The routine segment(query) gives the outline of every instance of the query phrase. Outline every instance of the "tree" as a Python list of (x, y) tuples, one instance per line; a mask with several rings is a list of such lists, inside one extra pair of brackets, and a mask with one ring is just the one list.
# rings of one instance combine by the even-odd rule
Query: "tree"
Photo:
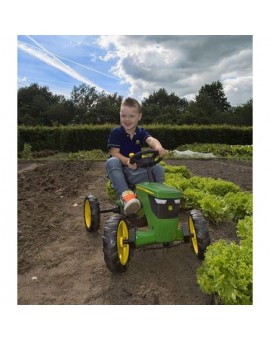
[(93, 111), (92, 107), (96, 102), (99, 96), (95, 88), (90, 86), (86, 84), (82, 84), (77, 87), (75, 85), (71, 93), (71, 101), (73, 102), (75, 110), (75, 116), (74, 123), (93, 123), (95, 118), (91, 115)]
[(177, 107), (181, 105), (180, 102), (180, 98), (176, 95), (174, 93), (168, 94), (168, 92), (163, 88), (162, 88), (157, 91), (153, 91), (155, 92), (147, 98), (144, 98), (143, 102), (142, 100), (142, 105), (145, 106), (153, 104), (157, 106), (157, 107), (164, 108), (173, 106)]
[(55, 95), (49, 91), (48, 87), (44, 86), (42, 87), (35, 83), (27, 87), (20, 88), (17, 95), (18, 105), (18, 124), (33, 125), (39, 125), (37, 124), (45, 125), (44, 116), (45, 112), (53, 105), (60, 104), (64, 104), (65, 100), (63, 96)]
[(101, 124), (111, 123), (118, 124), (119, 122), (119, 115), (121, 103), (123, 99), (123, 97), (122, 96), (118, 96), (117, 93), (111, 94), (105, 94), (104, 92), (99, 95), (99, 96), (92, 108), (93, 113), (92, 114), (94, 118), (94, 123)]
[(179, 114), (183, 112), (188, 103), (186, 99), (182, 99), (178, 97), (175, 93), (168, 94), (168, 93), (163, 87), (157, 91), (155, 91), (147, 98), (142, 101), (143, 121), (145, 124), (152, 123), (176, 123), (178, 119)]
[(231, 117), (233, 117), (234, 124), (247, 126), (252, 126), (253, 122), (253, 100), (251, 99), (244, 104), (240, 106), (237, 106), (231, 109)]
[(44, 112), (43, 117), (43, 121), (44, 125), (48, 126), (59, 125), (67, 125), (72, 123), (74, 118), (74, 107), (73, 102), (69, 100), (65, 100), (64, 102), (53, 104)]
[(182, 118), (188, 119), (189, 123), (192, 121), (199, 124), (213, 124), (224, 123), (223, 120), (227, 117), (230, 112), (231, 107), (226, 98), (225, 95), (222, 84), (219, 80), (210, 84), (207, 84), (201, 87), (198, 94), (195, 99), (195, 101), (191, 101), (185, 111), (185, 113)]
[(96, 124), (115, 123), (119, 123), (119, 114), (121, 102), (123, 97), (117, 95), (117, 93), (112, 94), (108, 94), (103, 91), (99, 94), (96, 90), (95, 87), (91, 87), (85, 84), (83, 84), (78, 87), (74, 87), (71, 94), (71, 99), (73, 103), (75, 108), (76, 114), (74, 122), (76, 123), (89, 124)]
[(201, 108), (203, 109), (203, 107), (207, 104), (212, 107), (212, 111), (214, 110), (217, 112), (225, 112), (229, 110), (230, 106), (228, 102), (224, 92), (222, 83), (219, 81), (215, 81), (217, 82), (212, 82), (211, 84), (207, 84), (201, 87), (201, 88), (197, 97), (196, 95), (196, 101)]

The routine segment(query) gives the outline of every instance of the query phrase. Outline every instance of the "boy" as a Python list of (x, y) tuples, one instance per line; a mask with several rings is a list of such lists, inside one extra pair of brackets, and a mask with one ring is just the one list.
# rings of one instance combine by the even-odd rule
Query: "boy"
[[(112, 130), (109, 136), (108, 142), (108, 146), (111, 156), (106, 163), (106, 170), (117, 196), (118, 196), (123, 204), (125, 214), (128, 215), (135, 213), (140, 209), (141, 205), (134, 192), (129, 189), (126, 179), (127, 178), (130, 184), (134, 184), (149, 181), (146, 168), (141, 168), (137, 169), (137, 164), (130, 164), (129, 153), (136, 153), (141, 151), (141, 146), (145, 143), (149, 145), (152, 149), (159, 151), (159, 156), (163, 157), (166, 152), (159, 141), (151, 136), (147, 131), (137, 126), (142, 117), (141, 106), (138, 101), (129, 97), (122, 101), (120, 109), (120, 122), (121, 126)], [(157, 182), (163, 183), (165, 170), (161, 165), (157, 164), (151, 167)]]

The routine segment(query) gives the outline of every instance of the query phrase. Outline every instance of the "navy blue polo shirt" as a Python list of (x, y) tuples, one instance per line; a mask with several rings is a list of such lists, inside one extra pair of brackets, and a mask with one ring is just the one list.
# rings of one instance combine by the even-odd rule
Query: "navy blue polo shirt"
[(108, 149), (112, 148), (112, 147), (120, 149), (120, 153), (124, 156), (128, 158), (130, 153), (134, 153), (134, 154), (141, 151), (141, 148), (145, 142), (147, 138), (151, 136), (145, 129), (138, 127), (137, 127), (134, 135), (131, 141), (130, 136), (127, 132), (126, 132), (122, 126), (121, 126), (112, 130), (109, 136), (108, 143)]

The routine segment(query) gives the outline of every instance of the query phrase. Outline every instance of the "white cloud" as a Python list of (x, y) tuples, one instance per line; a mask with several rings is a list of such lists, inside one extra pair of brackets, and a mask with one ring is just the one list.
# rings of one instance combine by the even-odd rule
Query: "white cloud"
[(193, 98), (204, 84), (209, 84), (219, 79), (224, 85), (224, 90), (230, 103), (236, 105), (246, 102), (252, 95), (252, 36), (144, 36), (101, 36), (98, 42), (100, 46), (106, 50), (105, 60), (116, 60), (111, 70), (113, 74), (129, 85), (129, 95), (142, 99), (160, 88), (164, 88), (169, 92), (175, 92), (179, 97)]

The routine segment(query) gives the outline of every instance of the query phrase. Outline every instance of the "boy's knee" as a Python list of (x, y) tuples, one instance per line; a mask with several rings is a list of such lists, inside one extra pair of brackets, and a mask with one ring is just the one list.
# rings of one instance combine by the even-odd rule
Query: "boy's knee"
[(161, 173), (164, 175), (165, 175), (165, 168), (163, 166), (159, 165)]
[(158, 164), (154, 166), (154, 172), (156, 179), (157, 182), (162, 183), (164, 182), (165, 172), (165, 168), (162, 166)]
[(120, 160), (116, 157), (113, 157), (109, 158), (106, 162), (106, 168), (109, 169), (117, 168), (122, 167), (122, 164)]
[(157, 172), (161, 175), (164, 176), (165, 174), (165, 168), (159, 164), (157, 164), (156, 167)]

